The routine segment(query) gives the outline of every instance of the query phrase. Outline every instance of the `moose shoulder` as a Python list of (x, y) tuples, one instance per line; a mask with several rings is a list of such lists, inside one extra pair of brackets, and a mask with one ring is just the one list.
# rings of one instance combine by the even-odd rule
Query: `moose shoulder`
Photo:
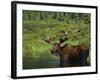
[(87, 58), (89, 57), (89, 47), (88, 47), (84, 45), (72, 46), (67, 45), (69, 44), (64, 44), (63, 46), (61, 45), (65, 42), (64, 41), (68, 40), (68, 38), (66, 34), (62, 36), (59, 38), (59, 43), (54, 43), (52, 42), (50, 37), (46, 38), (43, 38), (44, 41), (54, 46), (53, 47), (51, 50), (51, 53), (57, 56), (59, 56), (59, 62), (61, 67), (70, 67), (73, 66), (71, 67), (76, 66), (87, 66), (88, 64)]

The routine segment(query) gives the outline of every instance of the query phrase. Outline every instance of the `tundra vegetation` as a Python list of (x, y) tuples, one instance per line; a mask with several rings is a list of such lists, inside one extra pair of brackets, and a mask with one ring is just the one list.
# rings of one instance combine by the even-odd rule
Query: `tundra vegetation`
[[(69, 46), (76, 45), (85, 45), (89, 47), (90, 47), (90, 41), (91, 43), (90, 35), (91, 31), (90, 33), (91, 25), (90, 27), (91, 21), (91, 14), (87, 13), (82, 13), (64, 12), (55, 12), (39, 11), (27, 10), (23, 10), (23, 14), (22, 12), (23, 18), (23, 46), (22, 44), (23, 50), (23, 69), (27, 69), (46, 68), (55, 68), (60, 67), (59, 64), (59, 57), (53, 55), (50, 51), (51, 50), (53, 46), (49, 44), (44, 41), (43, 41), (42, 37), (52, 37), (52, 41), (55, 42), (59, 42), (59, 37), (63, 35), (63, 31), (65, 31), (66, 32), (68, 36), (68, 40), (65, 41), (66, 44), (67, 42)], [(90, 56), (88, 62), (90, 63)]]

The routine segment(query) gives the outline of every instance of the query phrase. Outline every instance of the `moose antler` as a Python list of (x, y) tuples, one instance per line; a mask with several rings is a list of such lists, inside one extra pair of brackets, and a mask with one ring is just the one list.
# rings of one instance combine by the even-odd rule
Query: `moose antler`
[(68, 41), (68, 37), (67, 34), (69, 34), (65, 31), (64, 30), (63, 35), (61, 35), (59, 39), (60, 39), (60, 43), (62, 43), (66, 41), (67, 39)]
[[(60, 36), (59, 37), (59, 44), (60, 44), (64, 43), (67, 39), (68, 40), (67, 32), (64, 30), (60, 32), (55, 34), (53, 37), (49, 37), (44, 35), (42, 35), (42, 40), (43, 40), (48, 43), (53, 45), (55, 43), (52, 42), (52, 38), (55, 37)], [(59, 34), (63, 34), (61, 35), (59, 36)]]
[(50, 40), (53, 38), (49, 37), (43, 37), (42, 39), (46, 42), (53, 45), (53, 42)]

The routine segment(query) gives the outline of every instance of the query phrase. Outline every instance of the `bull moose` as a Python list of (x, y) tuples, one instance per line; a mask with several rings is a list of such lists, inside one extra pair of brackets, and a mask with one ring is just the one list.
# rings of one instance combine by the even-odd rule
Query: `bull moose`
[(57, 56), (59, 56), (60, 62), (59, 60), (60, 66), (61, 67), (66, 67), (81, 66), (87, 66), (88, 64), (87, 58), (89, 57), (89, 47), (88, 47), (84, 45), (71, 46), (66, 43), (67, 44), (63, 44), (67, 39), (68, 41), (68, 38), (66, 34), (65, 34), (59, 38), (59, 42), (58, 43), (54, 43), (52, 42), (50, 37), (46, 38), (47, 37), (43, 38), (44, 41), (52, 45), (53, 45), (53, 47), (51, 51), (51, 53)]

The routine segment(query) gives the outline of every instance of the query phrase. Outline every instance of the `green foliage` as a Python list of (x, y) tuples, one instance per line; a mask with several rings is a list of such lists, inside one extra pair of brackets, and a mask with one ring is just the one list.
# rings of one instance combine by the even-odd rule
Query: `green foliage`
[(90, 22), (91, 24), (90, 19), (91, 15), (88, 13), (71, 13), (59, 12), (55, 12), (37, 11), (23, 10), (23, 69), (27, 69), (42, 68), (46, 68), (59, 67), (59, 58), (51, 54), (50, 49), (52, 49), (52, 45), (51, 45), (47, 43), (42, 40), (43, 35), (52, 37), (53, 42), (59, 42), (59, 36), (63, 35), (61, 33), (61, 31), (65, 30), (68, 34), (68, 38), (70, 38), (64, 43), (68, 43), (70, 45), (85, 45), (89, 46), (90, 44)]

